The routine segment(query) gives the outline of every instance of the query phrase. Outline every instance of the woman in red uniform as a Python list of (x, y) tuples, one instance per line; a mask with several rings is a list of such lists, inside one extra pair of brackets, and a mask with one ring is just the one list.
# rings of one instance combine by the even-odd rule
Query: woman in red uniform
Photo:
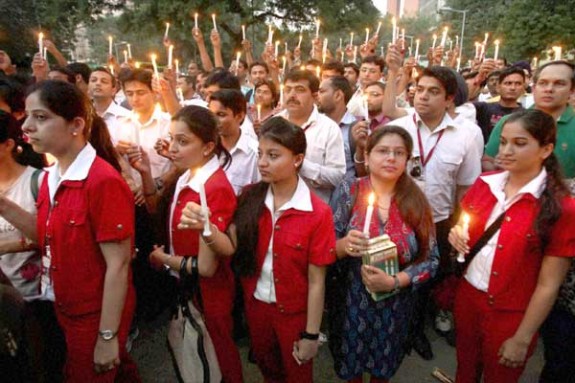
[(134, 308), (134, 293), (131, 281), (130, 261), (132, 252), (133, 228), (133, 199), (130, 191), (118, 172), (96, 155), (96, 151), (87, 141), (91, 126), (91, 106), (85, 95), (74, 86), (60, 81), (45, 81), (34, 86), (26, 101), (27, 118), (22, 128), (36, 152), (53, 154), (57, 162), (49, 169), (40, 189), (38, 200), (37, 236), (42, 255), (41, 295), (55, 298), (56, 315), (66, 337), (67, 355), (64, 379), (69, 382), (95, 382), (138, 381), (137, 373), (124, 347)]
[[(178, 179), (171, 205), (169, 221), (170, 250), (169, 254), (164, 251), (164, 247), (158, 247), (149, 255), (154, 265), (166, 265), (178, 273), (184, 257), (197, 257), (200, 276), (200, 289), (203, 302), (206, 325), (214, 346), (225, 383), (242, 382), (241, 362), (238, 350), (232, 338), (233, 322), (231, 314), (234, 295), (234, 278), (230, 265), (231, 257), (218, 257), (209, 247), (210, 240), (201, 235), (202, 227), (194, 231), (184, 225), (179, 225), (183, 208), (189, 203), (200, 203), (200, 185), (204, 183), (208, 206), (212, 215), (212, 232), (226, 231), (236, 207), (236, 199), (234, 191), (220, 164), (219, 155), (225, 157), (225, 163), (229, 162), (230, 157), (221, 144), (214, 115), (204, 107), (189, 106), (182, 109), (173, 117), (170, 129), (171, 142), (169, 148), (170, 157), (177, 168), (186, 170)], [(144, 182), (144, 194), (148, 196), (155, 194), (155, 185), (149, 172), (149, 166), (138, 165), (139, 159), (131, 156), (133, 165), (142, 173)], [(189, 271), (192, 263), (187, 262)]]
[[(280, 117), (274, 117), (263, 124), (260, 134), (258, 167), (263, 181), (246, 189), (240, 197), (233, 223), (229, 228), (230, 237), (215, 232), (210, 239), (211, 247), (219, 253), (226, 254), (235, 253), (234, 260), (241, 279), (253, 354), (266, 382), (313, 382), (312, 358), (317, 354), (319, 333), (324, 305), (325, 277), (325, 267), (335, 261), (335, 232), (330, 208), (311, 192), (298, 173), (304, 159), (306, 144), (305, 135), (302, 129)], [(202, 219), (197, 204), (185, 209), (182, 222), (192, 225), (201, 225)]]
[(505, 383), (517, 381), (523, 372), (526, 360), (533, 353), (537, 332), (553, 305), (560, 287), (575, 253), (575, 204), (562, 180), (559, 164), (553, 152), (557, 130), (552, 117), (536, 109), (513, 113), (503, 127), (497, 160), (504, 171), (482, 175), (470, 189), (462, 201), (462, 210), (470, 216), (468, 235), (463, 231), (461, 222), (450, 231), (449, 241), (459, 252), (467, 253), (483, 233), (503, 213), (502, 225), (471, 261), (458, 288), (454, 309), (457, 338), (456, 342), (458, 363), (457, 382), (468, 383), (479, 381), (481, 374), (485, 383), (501, 382)]

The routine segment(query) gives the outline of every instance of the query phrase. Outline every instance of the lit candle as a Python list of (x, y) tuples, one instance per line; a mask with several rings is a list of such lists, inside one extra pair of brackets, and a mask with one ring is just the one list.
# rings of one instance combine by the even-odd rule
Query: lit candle
[(245, 25), (243, 25), (241, 26), (242, 30), (242, 40), (246, 40), (246, 29)]
[(175, 68), (176, 76), (176, 80), (178, 80), (179, 76), (179, 60), (177, 59), (175, 59)]
[(216, 14), (214, 13), (213, 12), (212, 17), (213, 24), (214, 30), (217, 32), (218, 31), (216, 21)]
[(128, 62), (128, 54), (127, 50), (123, 50), (124, 62)]
[(354, 42), (353, 39), (354, 41), (354, 32), (351, 32), (350, 35), (350, 46), (353, 46)]
[(109, 43), (109, 56), (112, 56), (113, 54), (113, 38), (111, 35), (108, 37)]
[(392, 19), (392, 44), (396, 44), (395, 43), (397, 39), (397, 22), (395, 16)]
[(320, 26), (321, 22), (319, 18), (317, 19), (316, 20), (316, 33), (315, 38), (317, 39), (319, 38), (319, 34)]
[(316, 76), (319, 78), (321, 78), (321, 68), (320, 66), (316, 66)]
[(132, 59), (131, 46), (131, 44), (127, 44), (128, 56), (129, 59)]
[(460, 69), (461, 61), (461, 57), (457, 57), (457, 66), (456, 71), (459, 71)]
[(365, 45), (367, 46), (367, 45), (369, 41), (369, 28), (367, 28), (365, 29), (366, 33)]
[(268, 28), (268, 44), (272, 44), (273, 42), (273, 29), (271, 23)]
[(498, 56), (500, 44), (499, 40), (495, 40), (494, 43), (495, 45), (494, 60), (497, 60), (498, 58)]
[(274, 55), (277, 59), (279, 51), (279, 46), (280, 42), (279, 40), (275, 42), (275, 46)]
[(455, 42), (456, 47), (459, 46), (459, 36), (456, 35), (456, 44)]
[(170, 26), (170, 24), (168, 21), (166, 24), (165, 34), (164, 35), (164, 39), (167, 39), (168, 38), (168, 34)]
[(284, 100), (284, 84), (280, 84), (280, 96), (279, 105), (282, 106), (283, 106)]
[(238, 76), (239, 63), (241, 55), (241, 51), (238, 51), (236, 55), (235, 68), (235, 76)]
[(198, 29), (198, 13), (196, 13), (198, 12), (194, 13), (194, 28), (197, 29)]
[(201, 209), (204, 216), (204, 229), (202, 234), (205, 238), (205, 236), (209, 236), (213, 233), (211, 233), (209, 217), (208, 209), (206, 192), (205, 190), (205, 186), (203, 182), (200, 182), (200, 195)]
[(184, 102), (184, 98), (182, 89), (179, 87), (176, 88), (177, 97), (180, 103), (182, 103)]
[(475, 42), (475, 59), (479, 59), (479, 55), (480, 53), (479, 48), (480, 50), (480, 44), (479, 42)]
[(257, 106), (257, 120), (260, 121), (261, 121), (261, 111), (262, 107), (261, 104), (258, 103)]
[(533, 66), (534, 68), (538, 68), (538, 59), (539, 58), (535, 57), (533, 59)]
[(285, 55), (283, 56), (282, 57), (282, 72), (284, 75), (285, 77), (287, 63), (287, 59)]
[(560, 46), (555, 46), (554, 45), (553, 50), (555, 53), (554, 57), (554, 61), (561, 60), (562, 56), (562, 47)]
[[(470, 218), (468, 214), (467, 213), (463, 213), (463, 215), (462, 220), (463, 218), (462, 235), (465, 237), (466, 241), (469, 239), (469, 226)], [(465, 258), (464, 254), (460, 252), (457, 256), (457, 260), (460, 264), (465, 262)]]
[(365, 95), (363, 97), (363, 106), (364, 116), (366, 121), (369, 121), (369, 116), (368, 101), (368, 97), (369, 96)]
[(357, 48), (359, 47), (355, 46), (354, 48), (353, 57), (353, 62), (356, 63), (357, 59)]
[(135, 61), (135, 68), (139, 69), (141, 65), (141, 63), (137, 61), (136, 63)]
[(113, 76), (114, 74), (114, 66), (112, 65), (109, 66), (110, 72)]
[(344, 39), (340, 38), (339, 49), (342, 50), (343, 44), (343, 40)]
[(416, 63), (418, 58), (419, 52), (420, 40), (418, 39), (416, 39), (416, 44), (415, 55)]
[(382, 27), (382, 23), (381, 20), (378, 24), (378, 26), (376, 30), (375, 35), (377, 35), (378, 36), (380, 31), (381, 25)]
[(373, 213), (375, 200), (375, 195), (372, 191), (369, 196), (368, 201), (368, 205), (365, 219), (364, 224), (363, 233), (367, 235), (369, 235), (369, 230)]
[(303, 37), (302, 33), (300, 33), (299, 38), (298, 44), (297, 47), (300, 48), (301, 46), (302, 41)]
[(173, 51), (174, 47), (173, 44), (170, 44), (168, 48), (168, 66), (171, 70), (172, 67), (173, 61)]
[(154, 74), (159, 80), (159, 74), (156, 59), (157, 58), (156, 54), (151, 54), (152, 65), (153, 65)]
[(43, 46), (43, 41), (44, 35), (41, 31), (38, 36), (39, 36), (38, 40), (39, 52), (42, 58), (45, 58), (43, 54), (44, 51)]
[(435, 49), (437, 39), (437, 35), (435, 34), (433, 34), (432, 50), (433, 49)]
[(448, 31), (448, 27), (444, 27), (443, 31), (440, 45), (442, 48), (445, 47), (446, 40)]

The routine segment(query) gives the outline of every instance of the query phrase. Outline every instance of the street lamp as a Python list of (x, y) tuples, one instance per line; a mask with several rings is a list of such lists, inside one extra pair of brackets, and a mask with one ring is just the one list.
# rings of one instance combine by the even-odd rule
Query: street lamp
[(463, 18), (461, 31), (459, 55), (460, 59), (462, 58), (462, 52), (464, 37), (465, 24), (466, 18), (466, 14), (469, 10), (461, 10), (455, 9), (451, 7), (444, 6), (437, 11), (440, 12), (450, 12), (461, 13), (463, 14)]

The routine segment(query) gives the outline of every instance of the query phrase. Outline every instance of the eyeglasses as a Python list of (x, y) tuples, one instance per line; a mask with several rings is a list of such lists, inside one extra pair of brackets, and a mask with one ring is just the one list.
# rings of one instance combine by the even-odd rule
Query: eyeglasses
[(382, 155), (386, 157), (390, 157), (392, 156), (396, 158), (403, 158), (407, 157), (407, 152), (403, 150), (395, 150), (387, 149), (383, 149), (378, 152), (382, 154)]

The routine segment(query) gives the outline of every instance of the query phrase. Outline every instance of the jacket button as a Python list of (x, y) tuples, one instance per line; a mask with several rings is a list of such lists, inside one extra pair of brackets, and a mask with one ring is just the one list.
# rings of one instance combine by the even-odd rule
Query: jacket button
[(122, 230), (123, 229), (123, 225), (122, 224), (118, 224), (117, 226), (117, 230)]
[(56, 199), (56, 201), (54, 201), (54, 207), (56, 207), (60, 204), (59, 203)]
[(277, 252), (276, 254), (275, 252), (273, 255), (274, 258), (277, 258), (278, 256)]
[(217, 218), (218, 222), (223, 222), (223, 217), (220, 216)]
[(276, 230), (280, 230), (280, 225), (275, 225), (274, 229)]
[(505, 220), (506, 222), (510, 222), (511, 221), (511, 217), (507, 216), (506, 215)]
[(71, 225), (75, 225), (75, 221), (74, 220), (70, 220), (69, 223)]
[(52, 266), (49, 268), (53, 271), (57, 270), (57, 267), (56, 266)]
[(181, 201), (179, 200), (175, 203), (178, 205), (182, 204), (181, 203)]
[(501, 250), (502, 248), (503, 250), (503, 245), (499, 244), (498, 243), (497, 248)]
[(302, 248), (302, 246), (299, 242), (297, 245), (296, 243), (296, 248), (297, 250), (301, 250)]
[(491, 274), (494, 276), (498, 276), (499, 275), (497, 271), (495, 271)]
[(274, 278), (274, 282), (277, 283), (279, 282), (279, 279), (278, 278)]
[(530, 233), (528, 233), (527, 236), (527, 238), (532, 238), (532, 234)]

